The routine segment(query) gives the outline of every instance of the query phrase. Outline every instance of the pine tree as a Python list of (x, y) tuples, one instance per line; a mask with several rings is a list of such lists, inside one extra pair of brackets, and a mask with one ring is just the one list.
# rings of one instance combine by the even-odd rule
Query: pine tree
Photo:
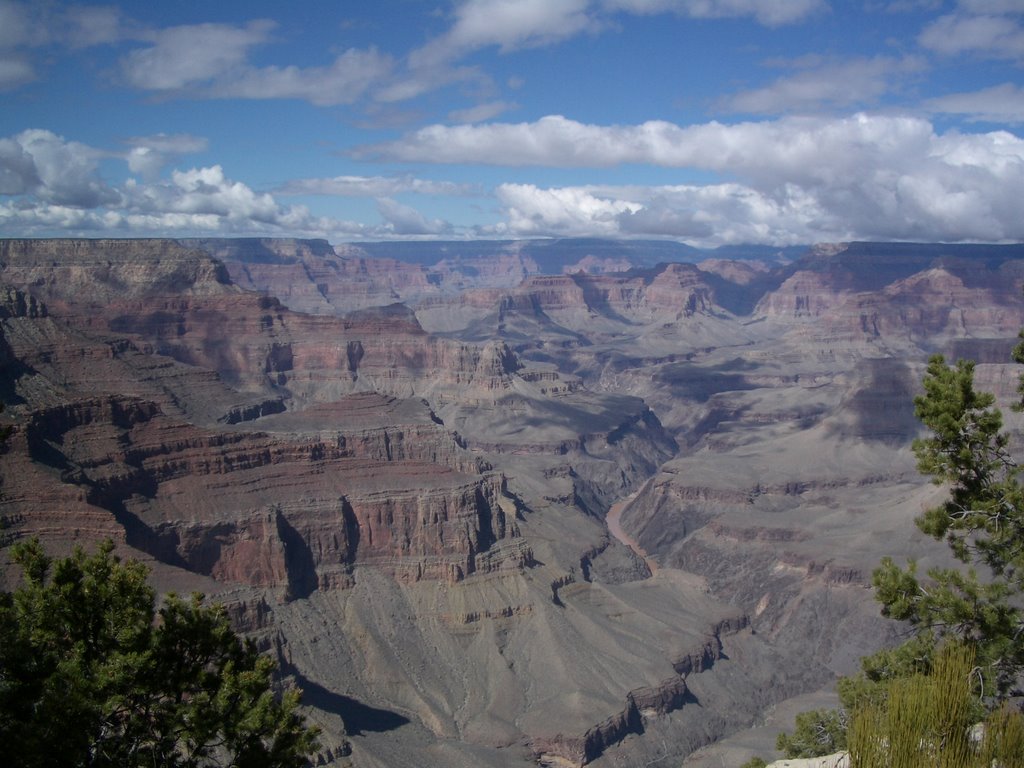
[[(959, 638), (974, 646), (986, 692), (1003, 697), (1017, 686), (1024, 663), (1024, 617), (1019, 606), (1024, 583), (1024, 492), (1020, 480), (1020, 469), (1008, 451), (1009, 438), (1002, 430), (1002, 416), (991, 394), (974, 390), (974, 364), (965, 360), (949, 367), (941, 356), (931, 358), (924, 381), (924, 393), (915, 399), (916, 414), (931, 431), (931, 436), (914, 442), (919, 470), (950, 489), (946, 502), (925, 512), (916, 522), (922, 531), (948, 543), (955, 558), (968, 565), (969, 569), (933, 568), (922, 579), (914, 562), (902, 569), (887, 557), (872, 577), (884, 615), (910, 623), (918, 632)], [(1015, 356), (1024, 357), (1020, 346)]]
[[(932, 568), (922, 577), (914, 560), (901, 569), (891, 558), (884, 558), (872, 578), (884, 616), (909, 623), (915, 634), (901, 646), (861, 659), (862, 673), (839, 681), (841, 710), (805, 713), (798, 717), (796, 733), (779, 737), (778, 748), (789, 757), (827, 754), (834, 746), (860, 738), (861, 765), (873, 765), (869, 752), (877, 743), (864, 741), (864, 732), (881, 728), (880, 722), (867, 723), (864, 712), (880, 717), (889, 711), (890, 697), (929, 696), (934, 689), (921, 682), (933, 676), (938, 655), (951, 641), (969, 648), (975, 663), (971, 673), (978, 690), (999, 713), (1001, 703), (1020, 692), (1024, 668), (1024, 491), (1020, 470), (1010, 451), (1010, 438), (1003, 430), (1003, 417), (992, 394), (974, 389), (974, 363), (962, 360), (951, 366), (938, 354), (929, 360), (921, 394), (914, 401), (916, 413), (931, 435), (913, 442), (919, 470), (950, 491), (947, 499), (915, 520), (920, 530), (948, 544), (953, 555), (968, 568)], [(1008, 734), (999, 743), (1005, 756), (1024, 743), (1020, 713), (1004, 714), (1004, 724), (992, 732)], [(1024, 340), (1012, 353), (1017, 363), (1024, 363)], [(1024, 375), (1018, 389), (1021, 398), (1015, 409), (1024, 411)], [(909, 691), (907, 679), (925, 687)], [(853, 712), (861, 712), (861, 720), (850, 722)], [(1000, 765), (1019, 765), (1004, 758)]]
[(206, 605), (200, 594), (185, 600), (171, 594), (157, 612), (154, 592), (147, 584), (148, 569), (137, 561), (120, 562), (108, 540), (92, 556), (77, 548), (71, 556), (54, 562), (35, 539), (12, 547), (12, 559), (23, 568), (23, 584), (12, 593), (0, 593), (0, 739), (7, 766), (187, 766), (231, 765), (240, 768), (302, 766), (316, 746), (316, 734), (297, 713), (298, 694), (291, 690), (278, 699), (272, 691), (273, 662), (233, 632), (223, 608)]

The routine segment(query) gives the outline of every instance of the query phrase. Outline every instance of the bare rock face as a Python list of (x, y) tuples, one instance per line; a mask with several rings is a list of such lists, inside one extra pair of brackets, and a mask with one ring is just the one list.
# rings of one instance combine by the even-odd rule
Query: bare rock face
[(85, 305), (101, 306), (110, 301), (165, 295), (213, 295), (230, 291), (228, 275), (223, 265), (196, 251), (187, 249), (174, 240), (0, 240), (0, 279), (11, 285), (31, 287), (30, 294), (46, 301), (53, 309)]
[[(326, 741), (316, 761), (405, 768), (681, 764), (693, 750), (748, 726), (785, 699), (825, 688), (896, 633), (871, 601), (870, 574), (882, 555), (944, 565), (944, 549), (916, 533), (911, 520), (940, 493), (917, 475), (908, 445), (919, 430), (910, 405), (928, 354), (939, 351), (976, 358), (979, 385), (1008, 401), (1017, 385), (1007, 354), (1024, 319), (1021, 248), (852, 243), (731, 261), (725, 251), (695, 266), (667, 256), (707, 257), (677, 244), (572, 242), (330, 245), (319, 241), (65, 241), (0, 241), (0, 421), (13, 429), (0, 457), (0, 544), (37, 534), (54, 550), (107, 537), (151, 565), (158, 588), (209, 592), (299, 686)], [(621, 529), (604, 516), (621, 500)]]
[(521, 349), (543, 342), (564, 347), (590, 344), (596, 341), (681, 324), (697, 326), (728, 316), (728, 311), (718, 303), (714, 283), (723, 284), (716, 275), (705, 273), (691, 264), (670, 264), (647, 270), (635, 270), (622, 274), (588, 274), (581, 271), (570, 274), (530, 276), (512, 290), (477, 289), (458, 296), (429, 299), (418, 304), (417, 316), (427, 329), (461, 333), (471, 337), (499, 337)]
[(293, 311), (316, 314), (340, 314), (357, 309), (390, 304), (397, 301), (436, 293), (437, 288), (429, 279), (424, 268), (392, 260), (369, 259), (357, 248), (341, 248), (340, 252), (322, 240), (245, 239), (230, 240), (181, 240), (186, 245), (200, 250), (224, 263), (232, 281), (244, 289), (273, 295)]
[[(319, 587), (347, 586), (354, 566), (371, 563), (402, 579), (460, 579), (475, 572), (530, 565), (529, 548), (516, 541), (515, 504), (501, 476), (489, 472), (422, 402), (357, 393), (372, 388), (358, 381), (361, 370), (379, 371), (383, 392), (414, 388), (393, 375), (403, 368), (412, 382), (439, 369), (454, 377), (479, 375), (489, 383), (514, 371), (515, 358), (499, 349), (470, 349), (428, 339), (407, 309), (373, 311), (348, 322), (292, 315), (275, 301), (239, 291), (227, 281), (221, 267), (206, 256), (162, 240), (139, 243), (4, 241), (4, 275), (47, 297), (63, 313), (60, 321), (49, 315), (35, 296), (9, 289), (3, 329), (5, 367), (19, 422), (12, 437), (12, 456), (29, 462), (9, 475), (5, 504), (10, 536), (45, 534), (76, 538), (78, 527), (60, 531), (61, 507), (89, 508), (76, 517), (94, 520), (85, 535), (110, 535), (163, 561), (223, 581), (304, 593)], [(320, 405), (304, 415), (285, 406), (293, 395), (284, 385), (297, 366)], [(293, 347), (264, 320), (268, 308), (292, 319), (303, 342)], [(40, 466), (58, 474), (66, 487), (44, 504), (31, 485), (41, 483)], [(289, 432), (225, 431), (225, 426), (272, 420)], [(337, 336), (354, 329), (358, 337), (339, 345)], [(241, 382), (249, 392), (232, 391), (224, 381)], [(320, 417), (336, 427), (325, 433)]]
[[(384, 429), (323, 433), (212, 432), (166, 418), (154, 403), (107, 396), (34, 411), (12, 436), (12, 456), (59, 471), (65, 484), (77, 487), (77, 498), (107, 513), (107, 531), (123, 526), (119, 538), (163, 561), (221, 581), (287, 589), (291, 595), (308, 594), (312, 589), (348, 586), (355, 565), (372, 565), (404, 579), (428, 578), (458, 580), (481, 570), (529, 566), (530, 554), (518, 539), (514, 504), (500, 476), (484, 472), (426, 412), (379, 403), (379, 408), (412, 417), (412, 422)], [(18, 520), (10, 532), (21, 536), (43, 533), (62, 510), (31, 500), (31, 486), (39, 481), (30, 466), (19, 472), (14, 463), (5, 480), (7, 518)]]
[(805, 325), (798, 333), (814, 337), (812, 343), (872, 343), (909, 344), (939, 349), (951, 339), (999, 337), (1018, 327), (1020, 298), (1024, 275), (1012, 249), (981, 247), (970, 251), (961, 246), (915, 246), (907, 244), (885, 248), (876, 244), (852, 244), (814, 250), (777, 288), (767, 293), (754, 310), (756, 316)]

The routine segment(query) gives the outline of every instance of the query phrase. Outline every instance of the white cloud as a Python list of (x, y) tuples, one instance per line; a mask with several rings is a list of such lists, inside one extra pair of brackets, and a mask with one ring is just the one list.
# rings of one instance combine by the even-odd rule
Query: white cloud
[(33, 157), (27, 152), (21, 142), (15, 139), (0, 139), (0, 194), (9, 195), (19, 195), (31, 193), (39, 187), (41, 183)]
[(266, 42), (276, 25), (269, 20), (256, 20), (241, 26), (213, 23), (172, 27), (153, 33), (151, 46), (129, 52), (121, 61), (122, 74), (129, 84), (143, 90), (174, 91), (192, 86), (205, 84), (214, 79), (224, 77), (245, 63), (252, 47)]
[(1019, 0), (959, 0), (958, 6), (965, 11), (978, 14), (1001, 14), (1024, 13), (1024, 4)]
[(222, 24), (203, 24), (168, 28), (155, 33), (150, 46), (130, 52), (121, 61), (122, 75), (129, 84), (140, 89), (208, 98), (279, 99), (298, 99), (322, 106), (351, 103), (375, 87), (380, 87), (389, 76), (394, 66), (392, 58), (373, 49), (362, 50), (350, 49), (338, 55), (330, 65), (319, 67), (278, 66), (256, 67), (250, 63), (251, 50), (269, 41), (276, 24), (267, 20), (255, 20), (241, 26)]
[(293, 180), (275, 190), (278, 194), (289, 195), (324, 195), (348, 197), (388, 197), (403, 193), (413, 193), (436, 196), (475, 196), (480, 194), (480, 190), (474, 185), (459, 184), (418, 179), (408, 175), (393, 177), (371, 176), (373, 177), (345, 175), (336, 177), (301, 179)]
[[(504, 221), (480, 232), (495, 236), (579, 235), (679, 237), (698, 244), (753, 242), (780, 244), (843, 239), (1022, 240), (1024, 229), (1018, 202), (1024, 198), (1024, 140), (1004, 130), (985, 133), (937, 132), (927, 120), (909, 117), (858, 115), (847, 119), (793, 118), (728, 125), (713, 123), (683, 127), (661, 122), (629, 126), (594, 126), (554, 117), (528, 124), (463, 126), (413, 137), (400, 147), (417, 161), (476, 162), (590, 166), (640, 163), (720, 173), (726, 180), (702, 184), (631, 186), (501, 184), (494, 190)], [(0, 140), (0, 196), (0, 227), (9, 234), (129, 231), (148, 233), (267, 234), (348, 238), (452, 235), (454, 227), (394, 199), (401, 194), (468, 195), (478, 191), (459, 184), (413, 177), (345, 176), (296, 180), (273, 192), (262, 192), (228, 176), (219, 165), (174, 170), (163, 180), (145, 176), (111, 187), (96, 172), (102, 157), (141, 162), (129, 152), (104, 152), (37, 129)], [(372, 227), (314, 215), (304, 206), (284, 205), (275, 197), (280, 194), (375, 198), (382, 223)], [(206, 148), (203, 139), (184, 134), (131, 138), (128, 144), (170, 157)]]
[(452, 26), (443, 34), (434, 38), (408, 55), (404, 72), (374, 94), (377, 100), (387, 102), (404, 101), (455, 83), (473, 83), (484, 92), (494, 88), (490, 78), (475, 67), (455, 64), (461, 59), (479, 49), (495, 46), (503, 52), (547, 45), (573, 37), (584, 31), (598, 29), (599, 25), (590, 10), (590, 0), (463, 0), (454, 10)]
[(31, 129), (0, 141), (0, 189), (4, 194), (33, 195), (46, 202), (70, 207), (89, 208), (116, 202), (118, 193), (101, 181), (97, 173), (97, 167), (103, 153), (77, 142), (70, 142), (46, 130)]
[(77, 49), (116, 42), (141, 35), (135, 24), (123, 20), (118, 8), (103, 6), (75, 6), (67, 7), (51, 2), (16, 2), (12, 0), (0, 0), (0, 90), (10, 90), (38, 79), (37, 64), (41, 61), (44, 67), (52, 61), (38, 55), (38, 49), (60, 47)]
[(602, 167), (634, 163), (670, 167), (690, 167), (772, 175), (782, 172), (815, 175), (813, 164), (826, 161), (829, 168), (842, 161), (835, 155), (855, 150), (856, 159), (848, 161), (851, 172), (864, 157), (886, 157), (891, 142), (926, 142), (932, 130), (928, 121), (906, 117), (874, 117), (861, 115), (840, 119), (790, 117), (774, 121), (744, 122), (731, 125), (714, 122), (683, 127), (664, 121), (649, 121), (638, 125), (604, 126), (580, 123), (555, 114), (530, 123), (443, 126), (432, 124), (397, 141), (355, 150), (356, 156), (415, 162), (466, 163), (507, 166)]
[(417, 210), (389, 198), (382, 198), (378, 201), (378, 211), (385, 221), (387, 226), (394, 234), (403, 236), (416, 235), (438, 235), (452, 231), (451, 225), (439, 219), (429, 220)]
[(28, 3), (14, 2), (10, 0), (0, 0), (0, 50), (41, 45), (48, 39), (46, 27), (41, 24), (32, 6)]
[(11, 90), (37, 79), (37, 73), (25, 49), (42, 43), (45, 39), (45, 29), (33, 21), (29, 6), (7, 0), (0, 0), (0, 91)]
[(507, 223), (495, 228), (492, 234), (507, 236), (583, 236), (672, 237), (703, 245), (758, 242), (783, 245), (846, 237), (850, 233), (833, 222), (812, 197), (792, 187), (779, 197), (768, 196), (742, 185), (729, 183), (703, 186), (627, 187), (604, 187), (596, 186), (543, 189), (530, 185), (504, 185), (498, 189), (499, 200), (504, 204)]
[(721, 18), (752, 17), (762, 24), (773, 27), (800, 21), (828, 7), (823, 0), (604, 0), (604, 5), (610, 9), (640, 14), (671, 12), (694, 18)]
[(0, 56), (0, 91), (11, 90), (37, 79), (37, 75), (33, 66), (27, 59), (17, 55)]
[(845, 107), (870, 105), (895, 88), (901, 78), (924, 69), (924, 62), (916, 57), (895, 58), (884, 56), (822, 61), (813, 58), (794, 62), (790, 65), (799, 70), (796, 74), (781, 77), (766, 87), (740, 92), (724, 100), (722, 106), (733, 111), (764, 114), (776, 114), (813, 111), (826, 107)]
[[(74, 6), (66, 10), (64, 18), (66, 29), (65, 36), (72, 47), (79, 48), (114, 43), (133, 35), (128, 29), (119, 9), (113, 6)], [(128, 27), (135, 26), (127, 21)]]
[(312, 215), (306, 207), (281, 205), (270, 193), (258, 192), (242, 182), (229, 178), (219, 165), (172, 171), (169, 179), (138, 181), (132, 177), (118, 187), (108, 185), (98, 175), (99, 161), (104, 158), (122, 158), (133, 172), (151, 171), (150, 158), (136, 151), (143, 149), (166, 158), (206, 149), (206, 139), (185, 134), (163, 134), (126, 140), (133, 148), (127, 152), (104, 151), (65, 139), (49, 131), (33, 129), (0, 140), (0, 230), (9, 235), (36, 236), (107, 233), (151, 234), (168, 236), (201, 234), (214, 235), (249, 234), (324, 237), (335, 239), (389, 237), (406, 230), (441, 231), (449, 225), (427, 220), (399, 203), (381, 208), (391, 218), (379, 226)]
[[(976, 15), (956, 13), (943, 16), (928, 25), (919, 36), (919, 42), (924, 48), (946, 55), (973, 54), (986, 58), (1005, 59), (1024, 59), (1024, 31), (1018, 18), (1012, 15), (999, 15), (987, 13)], [(997, 3), (996, 8), (1003, 8), (1007, 3)], [(1015, 10), (1020, 13), (1022, 9), (1018, 6)], [(967, 9), (982, 5), (977, 3)]]
[(352, 103), (373, 88), (381, 85), (391, 73), (393, 62), (391, 58), (373, 49), (365, 50), (350, 49), (338, 56), (330, 66), (302, 68), (298, 66), (250, 68), (214, 82), (205, 95), (212, 97), (225, 97), (255, 99), (300, 99), (319, 106), (328, 106)]
[[(408, 55), (406, 74), (379, 92), (377, 98), (384, 101), (404, 100), (455, 82), (473, 80), (489, 84), (489, 79), (472, 67), (457, 67), (452, 64), (477, 50), (493, 46), (503, 52), (549, 45), (586, 33), (595, 34), (614, 24), (616, 15), (622, 13), (647, 15), (669, 13), (695, 18), (721, 18), (752, 17), (764, 25), (773, 26), (799, 21), (826, 7), (824, 0), (463, 0), (455, 8), (452, 25), (446, 32)], [(452, 119), (469, 122), (495, 117), (496, 112), (484, 116), (468, 113)]]
[(620, 214), (639, 211), (641, 206), (636, 203), (594, 194), (586, 188), (577, 187), (545, 189), (523, 184), (503, 184), (496, 191), (499, 200), (504, 207), (508, 221), (503, 233), (518, 236), (559, 235), (565, 236), (581, 234), (611, 236), (620, 233), (617, 218)]
[(795, 118), (731, 125), (715, 123), (683, 127), (661, 122), (607, 127), (581, 124), (555, 116), (531, 124), (433, 127), (387, 148), (402, 159), (455, 163), (472, 162), (508, 165), (591, 166), (637, 163), (712, 171), (734, 177), (736, 183), (653, 190), (601, 190), (591, 187), (539, 188), (527, 185), (503, 185), (498, 191), (510, 234), (571, 233), (699, 236), (714, 226), (713, 240), (741, 238), (777, 243), (851, 237), (940, 240), (1024, 240), (1024, 224), (1017, 201), (1024, 198), (1024, 140), (1007, 132), (937, 134), (927, 120), (909, 117), (857, 115), (846, 119)]
[(541, 46), (569, 38), (589, 28), (594, 28), (595, 22), (589, 11), (589, 0), (465, 0), (456, 8), (454, 22), (448, 32), (410, 54), (410, 66), (414, 69), (435, 67), (440, 63), (459, 58), (469, 52), (489, 46), (497, 46), (504, 52), (520, 48)]
[(125, 158), (132, 173), (137, 174), (148, 180), (155, 179), (168, 163), (180, 156), (202, 152), (207, 149), (208, 143), (205, 138), (184, 134), (161, 134), (151, 136), (130, 138), (125, 141), (131, 148)]
[(290, 235), (324, 237), (367, 237), (378, 231), (385, 234), (389, 229), (374, 230), (361, 224), (314, 216), (303, 206), (282, 206), (269, 194), (256, 192), (243, 183), (228, 178), (219, 165), (174, 172), (170, 181), (142, 185), (130, 179), (119, 191), (116, 201), (86, 209), (48, 201), (40, 197), (0, 205), (0, 223), (7, 232), (48, 235), (81, 232), (125, 232), (133, 234), (148, 233), (171, 236), (203, 233), (217, 235), (244, 234)]
[(936, 113), (961, 115), (972, 121), (987, 121), (1003, 123), (1024, 123), (1024, 89), (1012, 83), (1004, 83), (999, 85), (973, 92), (957, 93), (928, 100), (925, 104), (926, 108)]
[(273, 224), (290, 218), (292, 212), (279, 206), (270, 193), (257, 193), (243, 183), (228, 179), (219, 165), (185, 171), (172, 171), (171, 185), (152, 185), (147, 188), (143, 199), (157, 210), (178, 212), (192, 215), (201, 214), (213, 215), (229, 221), (245, 223), (251, 221), (267, 224)]
[(396, 142), (355, 149), (356, 157), (378, 157), (390, 160), (444, 163), (479, 163), (492, 165), (605, 166), (628, 162), (643, 162), (642, 155), (650, 155), (650, 145), (665, 133), (675, 134), (683, 130), (671, 124), (662, 122), (649, 122), (636, 127), (603, 127), (583, 124), (556, 115), (544, 117), (533, 123), (494, 123), (482, 125), (427, 126)]

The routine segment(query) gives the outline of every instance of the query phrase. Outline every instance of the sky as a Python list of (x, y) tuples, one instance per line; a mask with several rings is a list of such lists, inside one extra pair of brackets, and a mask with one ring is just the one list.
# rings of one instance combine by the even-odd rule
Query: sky
[(736, 244), (786, 245), (857, 240), (1015, 242), (1024, 240), (1024, 0), (338, 0), (89, 4), (0, 0), (0, 237), (268, 236), (325, 238), (334, 243), (369, 240), (570, 237), (667, 238), (702, 247)]

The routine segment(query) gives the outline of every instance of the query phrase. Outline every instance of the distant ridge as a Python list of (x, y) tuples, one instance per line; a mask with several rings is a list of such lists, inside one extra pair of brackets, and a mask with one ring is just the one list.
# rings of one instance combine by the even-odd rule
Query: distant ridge
[(710, 258), (741, 260), (761, 259), (774, 262), (787, 261), (797, 258), (807, 252), (810, 246), (793, 246), (781, 248), (755, 245), (724, 246), (716, 249), (702, 249), (674, 241), (656, 240), (622, 240), (595, 238), (561, 238), (545, 240), (372, 242), (351, 244), (373, 258), (388, 258), (430, 267), (443, 259), (456, 262), (514, 253), (534, 261), (542, 274), (557, 274), (588, 257), (599, 260), (625, 260), (635, 267), (653, 267), (660, 263), (673, 262), (695, 263)]

